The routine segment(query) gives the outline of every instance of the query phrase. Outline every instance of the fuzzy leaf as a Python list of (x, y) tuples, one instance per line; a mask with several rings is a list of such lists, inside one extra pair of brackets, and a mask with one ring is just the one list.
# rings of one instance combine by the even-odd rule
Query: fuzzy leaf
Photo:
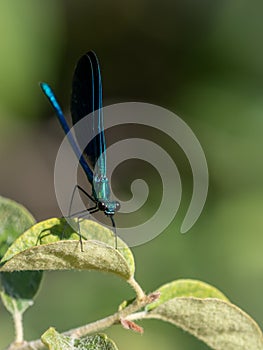
[(42, 342), (47, 346), (49, 350), (117, 350), (117, 348), (113, 341), (109, 339), (106, 335), (102, 334), (98, 334), (79, 339), (74, 339), (68, 336), (62, 335), (57, 332), (54, 328), (49, 328), (41, 337)]
[(212, 298), (205, 298), (205, 299), (190, 297), (176, 297), (161, 304), (148, 313), (146, 317), (160, 319), (171, 323), (187, 331), (209, 345), (212, 349), (219, 350), (249, 350), (247, 349), (259, 350), (263, 350), (263, 337), (260, 329), (253, 319), (240, 309), (234, 305), (223, 300)]
[(160, 296), (157, 301), (147, 306), (146, 309), (148, 311), (153, 309), (167, 301), (175, 297), (186, 297), (209, 298), (214, 298), (221, 299), (227, 301), (229, 301), (224, 294), (214, 287), (204, 282), (196, 280), (186, 279), (176, 280), (172, 282), (166, 284), (162, 286), (157, 290), (160, 292)]
[[(81, 235), (89, 240), (82, 239), (83, 247), (82, 252), (79, 237), (72, 227), (68, 225), (65, 219), (50, 219), (35, 225), (23, 234), (8, 250), (2, 260), (3, 263), (0, 271), (43, 270), (95, 269), (101, 271), (114, 273), (128, 280), (134, 273), (134, 261), (133, 256), (129, 248), (119, 238), (117, 243), (118, 249), (115, 249), (115, 238), (110, 230), (90, 220), (83, 220), (81, 223)], [(62, 236), (68, 240), (60, 240)], [(73, 221), (73, 225), (77, 222)]]
[(114, 273), (126, 279), (131, 278), (131, 272), (126, 261), (123, 257), (117, 250), (98, 241), (83, 241), (83, 251), (81, 251), (79, 241), (75, 240), (69, 240), (67, 241), (61, 241), (54, 243), (37, 246), (27, 249), (16, 255), (5, 263), (2, 267), (0, 271), (35, 270), (69, 270), (73, 269), (84, 270), (96, 270)]

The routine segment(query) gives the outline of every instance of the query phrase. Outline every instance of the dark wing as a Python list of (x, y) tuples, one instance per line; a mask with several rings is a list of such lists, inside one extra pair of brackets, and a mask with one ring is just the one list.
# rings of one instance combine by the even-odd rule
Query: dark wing
[[(79, 143), (85, 145), (84, 153), (93, 169), (99, 157), (105, 150), (105, 141), (103, 121), (103, 115), (101, 110), (102, 106), (102, 84), (99, 64), (95, 52), (90, 51), (80, 58), (75, 69), (72, 84), (71, 109), (72, 121), (75, 124), (88, 115), (90, 115), (85, 120), (85, 128), (77, 131), (76, 133), (76, 137)], [(104, 156), (100, 158), (99, 169), (100, 173), (105, 174), (106, 172), (106, 156), (104, 152)], [(92, 139), (86, 147), (85, 140)], [(94, 135), (98, 135), (95, 138)]]

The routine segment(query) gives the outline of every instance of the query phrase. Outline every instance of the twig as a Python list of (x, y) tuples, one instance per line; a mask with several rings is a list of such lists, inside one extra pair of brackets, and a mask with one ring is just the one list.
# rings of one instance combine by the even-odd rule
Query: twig
[[(159, 293), (155, 292), (148, 295), (143, 294), (140, 299), (138, 298), (131, 304), (125, 308), (119, 311), (112, 315), (102, 319), (86, 325), (70, 330), (66, 332), (62, 333), (62, 335), (70, 336), (74, 338), (77, 338), (89, 335), (90, 334), (98, 332), (115, 324), (120, 323), (120, 319), (121, 320), (126, 318), (130, 320), (133, 319), (131, 314), (137, 315), (137, 320), (139, 315), (144, 313), (135, 312), (156, 300), (159, 298)], [(40, 339), (32, 341), (28, 342), (25, 342), (21, 344), (16, 343), (12, 343), (6, 350), (39, 350), (44, 348), (44, 345)]]

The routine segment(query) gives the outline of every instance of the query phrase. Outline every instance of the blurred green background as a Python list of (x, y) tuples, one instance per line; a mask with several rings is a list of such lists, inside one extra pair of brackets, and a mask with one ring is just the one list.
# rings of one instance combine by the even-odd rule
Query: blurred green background
[[(210, 176), (209, 194), (203, 213), (193, 228), (185, 235), (180, 235), (179, 230), (191, 193), (191, 173), (188, 163), (174, 145), (170, 152), (178, 154), (178, 165), (183, 181), (183, 203), (178, 216), (162, 235), (152, 241), (133, 250), (137, 264), (136, 277), (146, 291), (152, 291), (162, 284), (178, 278), (196, 278), (214, 285), (263, 326), (263, 278), (262, 274), (263, 222), (263, 190), (262, 186), (263, 170), (262, 154), (263, 142), (263, 46), (262, 42), (263, 20), (263, 2), (259, 0), (169, 1), (82, 1), (34, 0), (14, 1), (1, 0), (0, 5), (0, 154), (1, 159), (0, 194), (24, 204), (39, 221), (46, 218), (60, 216), (53, 187), (53, 170), (56, 154), (63, 134), (46, 99), (41, 92), (37, 82), (45, 80), (51, 84), (68, 116), (71, 78), (76, 61), (86, 50), (93, 49), (100, 59), (103, 75), (105, 104), (130, 101), (142, 101), (160, 105), (173, 111), (186, 121), (198, 137), (206, 154)], [(41, 290), (34, 305), (25, 315), (25, 335), (27, 339), (36, 339), (51, 325), (61, 331), (87, 323), (112, 313), (123, 299), (132, 297), (133, 293), (124, 282), (112, 276), (95, 273), (62, 272), (46, 274)], [(156, 321), (145, 321), (142, 325), (146, 332), (141, 336), (115, 326), (107, 332), (121, 349), (188, 349), (205, 350), (207, 346), (173, 326)], [(0, 349), (4, 348), (13, 338), (12, 320), (0, 305)], [(158, 193), (155, 185), (151, 191)], [(151, 210), (151, 202), (145, 213)], [(120, 176), (115, 182), (122, 181)]]

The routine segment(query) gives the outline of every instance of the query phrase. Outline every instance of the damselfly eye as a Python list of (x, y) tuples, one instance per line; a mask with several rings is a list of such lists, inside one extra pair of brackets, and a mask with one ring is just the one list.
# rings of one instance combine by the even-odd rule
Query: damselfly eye
[(99, 210), (104, 211), (107, 209), (107, 206), (105, 202), (99, 202), (98, 206)]

